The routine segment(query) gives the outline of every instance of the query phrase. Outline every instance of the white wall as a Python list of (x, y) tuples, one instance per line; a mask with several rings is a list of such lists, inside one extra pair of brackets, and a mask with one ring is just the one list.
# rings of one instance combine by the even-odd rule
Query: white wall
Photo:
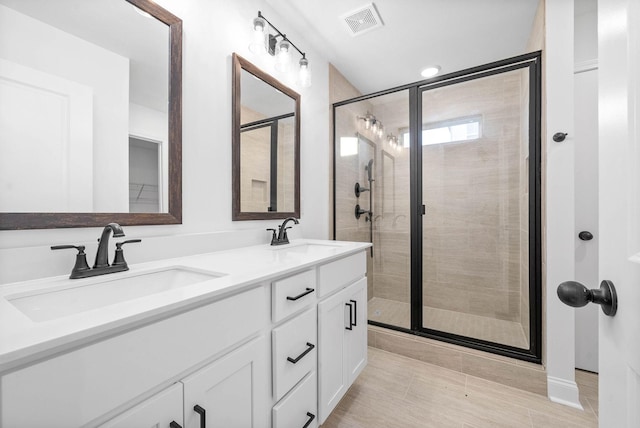
[[(301, 34), (297, 34), (264, 0), (242, 0), (231, 2), (204, 0), (157, 0), (159, 4), (183, 19), (183, 225), (124, 227), (128, 238), (143, 238), (143, 244), (130, 247), (128, 257), (130, 263), (162, 257), (211, 250), (229, 245), (268, 241), (268, 234), (263, 230), (280, 222), (272, 221), (231, 222), (231, 53), (235, 52), (279, 78), (268, 65), (268, 58), (258, 58), (248, 50), (252, 20), (259, 10), (306, 52), (313, 71), (312, 87), (305, 89), (281, 79), (301, 94), (301, 224), (292, 229), (292, 237), (328, 238), (330, 157), (329, 134), (328, 63), (317, 49), (309, 44)], [(47, 246), (65, 243), (86, 243), (90, 260), (95, 250), (99, 229), (93, 228), (51, 230), (0, 231), (0, 283), (69, 272), (73, 264), (73, 255), (67, 252), (51, 252)], [(233, 234), (231, 239), (222, 231), (237, 231), (241, 229), (248, 231)]]
[[(575, 357), (574, 350), (575, 322), (573, 308), (567, 307), (558, 299), (556, 289), (561, 282), (573, 279), (575, 274), (574, 159), (574, 99), (573, 86), (574, 0), (553, 0), (546, 2), (545, 21), (545, 56), (544, 67), (546, 87), (545, 92), (546, 127), (545, 131), (545, 164), (546, 172), (542, 182), (546, 192), (546, 227), (544, 231), (546, 242), (546, 262), (544, 303), (546, 310), (546, 363), (549, 398), (553, 401), (582, 409), (575, 380)], [(561, 143), (554, 142), (551, 137), (558, 132), (568, 133), (567, 139)]]

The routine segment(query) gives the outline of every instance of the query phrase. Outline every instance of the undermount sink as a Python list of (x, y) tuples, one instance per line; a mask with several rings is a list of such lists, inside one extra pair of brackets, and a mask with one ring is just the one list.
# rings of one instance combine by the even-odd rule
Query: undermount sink
[(292, 243), (279, 246), (270, 247), (276, 251), (280, 251), (288, 253), (300, 253), (305, 254), (326, 253), (337, 249), (341, 247), (340, 245), (321, 244), (313, 243), (299, 243), (301, 244)]
[(7, 296), (9, 302), (32, 320), (38, 322), (47, 321), (66, 316), (171, 290), (218, 278), (226, 274), (217, 273), (179, 266), (174, 266), (144, 272), (113, 274), (81, 280), (72, 280), (73, 284), (66, 284), (51, 290), (39, 290), (35, 292), (19, 293)]

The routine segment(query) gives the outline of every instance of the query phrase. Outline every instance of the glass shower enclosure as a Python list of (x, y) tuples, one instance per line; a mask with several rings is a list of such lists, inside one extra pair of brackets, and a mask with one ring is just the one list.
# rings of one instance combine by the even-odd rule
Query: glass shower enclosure
[(373, 242), (368, 268), (368, 310), (370, 323), (531, 361), (541, 361), (540, 269), (540, 55), (533, 53), (334, 104), (334, 239)]

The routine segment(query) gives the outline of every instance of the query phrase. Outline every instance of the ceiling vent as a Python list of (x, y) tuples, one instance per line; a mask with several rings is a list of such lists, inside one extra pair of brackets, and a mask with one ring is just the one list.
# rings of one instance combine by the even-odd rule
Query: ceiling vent
[(373, 3), (371, 3), (341, 16), (340, 19), (344, 24), (351, 36), (357, 36), (383, 26), (383, 23)]

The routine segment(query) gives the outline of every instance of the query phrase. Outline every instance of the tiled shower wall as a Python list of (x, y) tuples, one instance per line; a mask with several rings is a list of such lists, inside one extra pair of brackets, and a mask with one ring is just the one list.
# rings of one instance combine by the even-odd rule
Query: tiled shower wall
[[(521, 106), (527, 103), (526, 78), (521, 70), (430, 91), (425, 102), (424, 124), (480, 113), (483, 119), (483, 135), (480, 140), (423, 147), (424, 194), (427, 210), (424, 226), (424, 302), (427, 306), (494, 318), (528, 324), (528, 257), (527, 247), (528, 229), (526, 183), (526, 130), (521, 122)], [(410, 298), (409, 171), (409, 149), (393, 149), (386, 141), (367, 134), (358, 118), (369, 111), (385, 123), (385, 135), (391, 133), (399, 136), (408, 129), (408, 95), (400, 93), (340, 107), (336, 116), (338, 136), (360, 132), (376, 143), (374, 195), (374, 234), (375, 256), (369, 270), (370, 282), (369, 296), (409, 303)], [(353, 184), (364, 177), (363, 162), (337, 157), (336, 228), (338, 239), (368, 240), (369, 226), (362, 218), (358, 221), (352, 214), (354, 205), (359, 202), (353, 193)], [(382, 150), (388, 153), (395, 167), (393, 184), (384, 184), (382, 165)], [(368, 195), (365, 194), (363, 206), (368, 207)], [(391, 189), (394, 196), (383, 195)]]
[(482, 134), (480, 139), (464, 142), (425, 146), (423, 152), (424, 199), (427, 209), (424, 224), (423, 262), (424, 266), (423, 285), (424, 301), (428, 306), (503, 320), (520, 322), (521, 290), (521, 260), (520, 247), (521, 223), (520, 192), (521, 138), (520, 107), (523, 93), (521, 71), (512, 71), (492, 76), (428, 91), (423, 102), (423, 123), (430, 123), (478, 114), (482, 116)]

